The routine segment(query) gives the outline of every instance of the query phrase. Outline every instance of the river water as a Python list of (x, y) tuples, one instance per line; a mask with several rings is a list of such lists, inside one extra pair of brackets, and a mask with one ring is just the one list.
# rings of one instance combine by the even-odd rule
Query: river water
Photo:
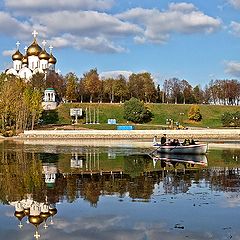
[(105, 239), (122, 240), (132, 239), (136, 240), (209, 239), (240, 239), (240, 230), (239, 226), (240, 218), (240, 149), (228, 147), (214, 149), (210, 149), (206, 156), (187, 156), (175, 157), (164, 156), (160, 159), (153, 159), (148, 156), (149, 148), (127, 145), (101, 146), (79, 145), (81, 146), (41, 144), (34, 145), (11, 141), (2, 141), (0, 147), (0, 239), (16, 240), (41, 239), (53, 239), (64, 240), (68, 239), (99, 240)]

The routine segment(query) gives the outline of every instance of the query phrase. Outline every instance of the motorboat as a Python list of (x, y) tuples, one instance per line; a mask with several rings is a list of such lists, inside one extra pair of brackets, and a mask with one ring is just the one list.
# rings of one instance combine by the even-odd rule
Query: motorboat
[(158, 144), (154, 144), (155, 149), (151, 152), (154, 153), (159, 153), (176, 154), (193, 154), (191, 155), (198, 154), (206, 154), (208, 147), (208, 145), (206, 144), (202, 144), (184, 145), (180, 144), (180, 145), (175, 146), (164, 144), (165, 145)]

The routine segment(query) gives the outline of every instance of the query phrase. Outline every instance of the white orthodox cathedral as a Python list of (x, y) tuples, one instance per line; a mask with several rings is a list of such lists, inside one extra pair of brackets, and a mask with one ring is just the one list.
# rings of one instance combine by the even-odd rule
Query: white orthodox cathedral
[[(24, 55), (20, 52), (19, 47), (20, 45), (19, 40), (16, 44), (17, 48), (15, 53), (12, 56), (13, 64), (12, 68), (6, 70), (6, 74), (12, 74), (26, 80), (27, 81), (31, 79), (34, 74), (39, 73), (44, 73), (46, 77), (47, 72), (54, 71), (55, 73), (55, 66), (57, 61), (55, 57), (53, 56), (52, 51), (53, 47), (49, 46), (50, 52), (49, 54), (46, 50), (46, 41), (42, 41), (42, 47), (39, 46), (37, 42), (37, 37), (38, 33), (34, 30), (32, 34), (34, 38), (32, 44), (29, 46), (24, 48), (25, 52)], [(43, 104), (42, 102), (43, 109), (48, 110), (54, 109), (57, 107), (56, 96), (56, 91), (52, 88), (47, 88), (44, 93)]]
[(42, 41), (42, 47), (39, 46), (37, 42), (37, 37), (38, 33), (34, 30), (32, 34), (34, 38), (32, 44), (29, 46), (24, 48), (25, 52), (24, 54), (21, 53), (19, 49), (20, 43), (18, 42), (16, 43), (17, 47), (16, 51), (12, 56), (13, 63), (13, 67), (7, 70), (6, 69), (6, 74), (12, 74), (19, 77), (27, 80), (31, 79), (32, 76), (37, 73), (42, 73), (46, 74), (49, 71), (55, 71), (55, 65), (57, 61), (55, 57), (53, 56), (52, 51), (53, 47), (49, 46), (50, 52), (49, 54), (46, 50), (46, 41)]

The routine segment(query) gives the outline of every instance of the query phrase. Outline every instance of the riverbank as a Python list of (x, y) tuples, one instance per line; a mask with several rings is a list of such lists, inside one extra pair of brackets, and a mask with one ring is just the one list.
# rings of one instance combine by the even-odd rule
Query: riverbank
[(184, 139), (193, 137), (194, 139), (203, 140), (211, 139), (220, 140), (240, 140), (240, 129), (190, 129), (186, 130), (35, 130), (25, 131), (16, 138), (21, 139), (145, 139), (149, 140), (156, 136), (159, 138), (164, 134), (166, 134), (168, 138), (172, 139), (173, 138)]

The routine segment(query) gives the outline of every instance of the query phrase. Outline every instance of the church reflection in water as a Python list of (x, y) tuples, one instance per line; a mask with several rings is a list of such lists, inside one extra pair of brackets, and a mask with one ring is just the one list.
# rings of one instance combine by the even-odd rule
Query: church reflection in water
[[(238, 178), (240, 172), (234, 165), (230, 168), (210, 166), (205, 157), (200, 159), (185, 159), (170, 159), (164, 155), (162, 159), (152, 159), (148, 155), (138, 154), (131, 154), (127, 151), (119, 151), (119, 149), (84, 148), (62, 149), (51, 149), (46, 152), (38, 149), (38, 151), (24, 148), (24, 145), (17, 144), (11, 147), (2, 147), (0, 154), (0, 200), (5, 203), (14, 207), (14, 215), (19, 221), (18, 228), (23, 228), (25, 224), (30, 224), (34, 226), (34, 238), (38, 240), (41, 236), (41, 231), (49, 231), (48, 226), (54, 224), (53, 218), (57, 213), (56, 203), (65, 202), (71, 203), (80, 198), (90, 203), (91, 207), (97, 207), (100, 196), (107, 195), (113, 195), (119, 198), (127, 198), (134, 202), (144, 201), (145, 202), (151, 201), (151, 197), (154, 193), (155, 188), (161, 184), (163, 190), (163, 194), (169, 194), (186, 193), (192, 184), (199, 182), (203, 179), (215, 188), (228, 188), (230, 184), (234, 184), (233, 179), (233, 173)], [(227, 180), (227, 174), (232, 174), (231, 182), (221, 180), (224, 176)]]
[(45, 202), (40, 202), (34, 201), (31, 195), (27, 195), (26, 198), (22, 199), (23, 200), (13, 202), (9, 202), (9, 204), (15, 207), (15, 209), (14, 216), (18, 219), (20, 223), (18, 225), (20, 229), (24, 226), (22, 222), (23, 219), (26, 218), (28, 223), (32, 224), (36, 228), (34, 236), (37, 239), (41, 238), (38, 229), (40, 225), (44, 222), (44, 229), (48, 228), (48, 220), (50, 217), (50, 224), (53, 224), (53, 216), (58, 213), (57, 212), (56, 205), (54, 204), (49, 204), (47, 200), (47, 198)]

